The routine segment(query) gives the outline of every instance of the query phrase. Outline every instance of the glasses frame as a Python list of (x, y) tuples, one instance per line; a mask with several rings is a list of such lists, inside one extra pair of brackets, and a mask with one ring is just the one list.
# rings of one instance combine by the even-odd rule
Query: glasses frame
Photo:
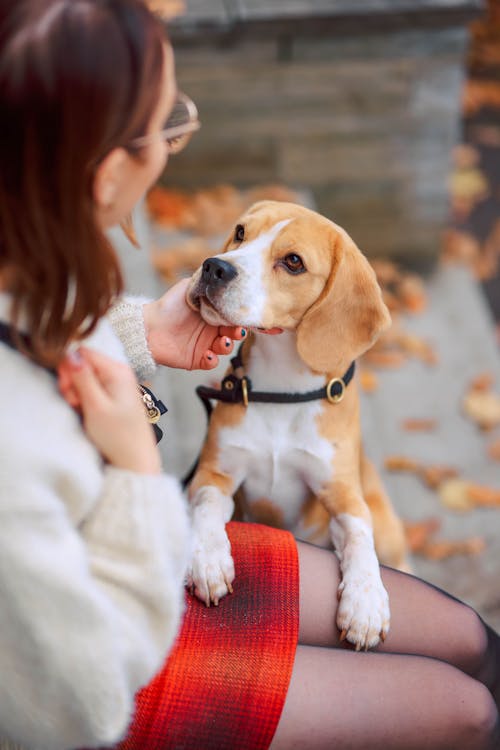
[(127, 145), (134, 148), (140, 148), (158, 140), (166, 140), (170, 154), (176, 154), (183, 150), (190, 140), (193, 134), (201, 128), (196, 105), (187, 95), (182, 92), (178, 92), (175, 103), (182, 102), (186, 108), (188, 115), (188, 121), (179, 125), (168, 127), (168, 120), (165, 128), (160, 131), (135, 138)]

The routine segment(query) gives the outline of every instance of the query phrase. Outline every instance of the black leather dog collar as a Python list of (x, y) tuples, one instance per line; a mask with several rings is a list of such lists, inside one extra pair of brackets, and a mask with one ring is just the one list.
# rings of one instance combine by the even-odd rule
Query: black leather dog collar
[(220, 390), (201, 385), (196, 388), (196, 393), (203, 402), (208, 413), (212, 411), (210, 400), (217, 400), (225, 403), (240, 404), (247, 406), (250, 402), (287, 404), (306, 402), (315, 400), (326, 399), (331, 403), (339, 403), (345, 395), (345, 390), (353, 378), (355, 370), (354, 360), (342, 378), (333, 378), (323, 387), (315, 390), (304, 392), (276, 392), (254, 391), (250, 379), (245, 375), (240, 377), (234, 372), (242, 367), (240, 352), (242, 347), (231, 361), (233, 372), (226, 376), (222, 381)]

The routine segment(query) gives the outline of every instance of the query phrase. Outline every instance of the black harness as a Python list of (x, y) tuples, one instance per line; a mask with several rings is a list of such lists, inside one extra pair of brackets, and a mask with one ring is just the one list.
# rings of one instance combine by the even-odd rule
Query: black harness
[[(139, 384), (140, 395), (144, 404), (148, 421), (152, 424), (157, 444), (163, 436), (163, 432), (157, 423), (161, 415), (167, 412), (167, 409), (161, 400), (157, 398), (150, 389), (143, 385)], [(12, 327), (0, 320), (0, 341), (7, 345), (16, 351), (19, 351), (14, 339)], [(29, 336), (23, 333), (18, 332), (17, 335), (28, 351), (31, 349)], [(44, 367), (52, 376), (57, 377), (56, 370), (46, 367)]]

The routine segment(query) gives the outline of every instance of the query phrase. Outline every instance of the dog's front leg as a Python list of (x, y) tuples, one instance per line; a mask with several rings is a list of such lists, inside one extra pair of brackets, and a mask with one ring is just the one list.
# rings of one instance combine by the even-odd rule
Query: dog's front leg
[(221, 487), (216, 484), (200, 484), (200, 480), (195, 476), (190, 493), (194, 536), (194, 549), (190, 568), (188, 572), (187, 585), (208, 607), (212, 601), (216, 606), (220, 599), (232, 591), (232, 584), (235, 574), (229, 539), (224, 526), (233, 516), (234, 504), (228, 486)]
[(327, 505), (338, 510), (332, 514), (330, 524), (331, 536), (341, 567), (342, 579), (338, 589), (339, 605), (337, 615), (337, 625), (341, 633), (341, 639), (345, 638), (359, 649), (366, 649), (376, 646), (380, 640), (384, 640), (389, 631), (390, 617), (388, 596), (381, 579), (379, 563), (375, 551), (370, 515), (363, 498), (349, 486), (339, 483), (330, 488)]

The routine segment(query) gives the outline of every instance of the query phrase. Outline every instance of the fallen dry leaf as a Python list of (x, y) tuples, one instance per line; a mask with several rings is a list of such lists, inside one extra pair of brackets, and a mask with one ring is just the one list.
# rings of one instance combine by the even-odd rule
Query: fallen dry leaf
[(476, 506), (468, 491), (468, 482), (462, 479), (456, 478), (451, 478), (442, 482), (438, 488), (438, 493), (441, 501), (445, 507), (455, 511), (464, 512), (471, 510)]
[(213, 254), (213, 251), (208, 243), (202, 237), (193, 237), (175, 246), (170, 246), (163, 250), (159, 248), (155, 248), (151, 255), (151, 260), (154, 267), (157, 271), (168, 284), (172, 283), (179, 279), (182, 275), (192, 274), (201, 264), (206, 258)]
[(441, 527), (440, 518), (432, 517), (419, 522), (404, 522), (405, 535), (410, 552), (432, 560), (442, 560), (451, 556), (460, 555), (477, 555), (485, 549), (486, 543), (482, 537), (472, 537), (460, 540), (431, 539)]
[(432, 489), (436, 489), (449, 480), (455, 480), (459, 473), (455, 467), (444, 465), (434, 465), (426, 466), (410, 458), (403, 456), (394, 455), (386, 457), (384, 464), (386, 469), (394, 472), (401, 471), (413, 473), (420, 477), (425, 484)]
[(433, 365), (437, 363), (438, 359), (437, 355), (433, 347), (425, 340), (413, 334), (405, 333), (401, 333), (398, 338), (398, 342), (402, 349), (410, 355), (418, 358), (428, 364)]
[(455, 541), (449, 540), (439, 540), (426, 542), (423, 547), (419, 550), (419, 554), (431, 560), (440, 560), (457, 555), (476, 555), (482, 552), (486, 546), (485, 540), (481, 537), (472, 537), (467, 539)]
[(421, 469), (420, 464), (412, 459), (404, 456), (393, 455), (385, 457), (384, 465), (387, 470), (396, 472), (399, 471), (411, 472), (416, 473)]
[(470, 390), (465, 396), (463, 400), (463, 408), (466, 415), (475, 422), (483, 430), (489, 430), (500, 424), (500, 396), (490, 390)]
[(373, 371), (369, 369), (361, 369), (359, 373), (359, 383), (362, 390), (366, 393), (371, 393), (377, 390), (379, 384), (377, 375)]
[(408, 418), (403, 420), (401, 424), (403, 429), (407, 431), (413, 432), (417, 431), (432, 431), (436, 429), (437, 425), (437, 421), (432, 418)]
[(384, 368), (399, 368), (407, 361), (407, 357), (403, 352), (397, 351), (388, 351), (370, 350), (363, 357), (364, 361), (375, 367)]
[(398, 285), (397, 292), (402, 304), (407, 311), (413, 313), (420, 313), (427, 307), (427, 297), (422, 279), (414, 274), (408, 274), (403, 277)]
[(488, 449), (488, 454), (490, 458), (496, 461), (500, 461), (500, 438), (498, 438), (489, 444)]
[(438, 492), (441, 500), (444, 505), (449, 508), (456, 511), (469, 511), (477, 507), (491, 508), (494, 507), (500, 507), (500, 489), (498, 489), (457, 478), (451, 478), (441, 483), (438, 488)]
[(491, 390), (494, 384), (494, 375), (490, 372), (483, 372), (476, 376), (471, 382), (469, 386), (469, 390), (485, 392)]
[(500, 490), (486, 486), (473, 483), (468, 483), (468, 492), (469, 496), (476, 506), (487, 507), (500, 507)]
[(436, 489), (446, 480), (458, 477), (459, 472), (456, 468), (449, 466), (435, 465), (433, 466), (421, 467), (418, 473), (427, 486), (428, 486), (432, 489)]
[(441, 521), (436, 517), (432, 517), (419, 522), (414, 522), (404, 521), (404, 527), (405, 535), (410, 551), (415, 552), (421, 549), (432, 535), (441, 527)]

